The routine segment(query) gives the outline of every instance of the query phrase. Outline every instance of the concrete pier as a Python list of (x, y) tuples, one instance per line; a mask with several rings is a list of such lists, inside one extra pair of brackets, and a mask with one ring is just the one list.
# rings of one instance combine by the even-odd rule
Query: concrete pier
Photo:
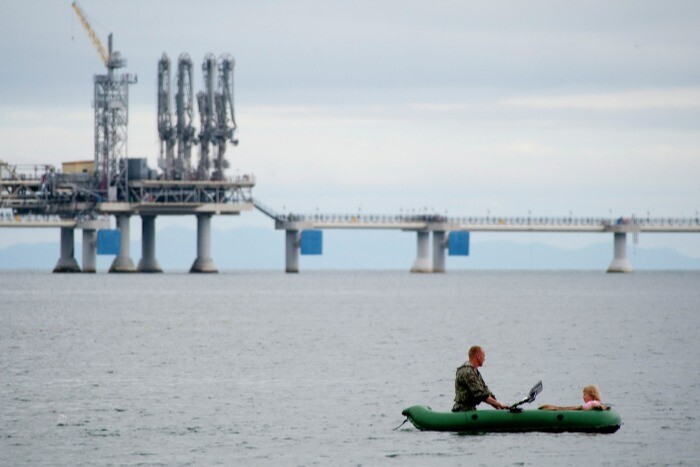
[(211, 257), (211, 222), (212, 214), (199, 214), (197, 217), (197, 256), (190, 270), (191, 273), (217, 273), (218, 271)]
[(156, 215), (142, 215), (142, 257), (138, 264), (137, 269), (138, 272), (151, 273), (161, 273), (163, 272), (159, 265), (155, 255), (155, 221)]
[(610, 273), (628, 273), (633, 271), (632, 265), (627, 258), (626, 232), (614, 232), (614, 257), (607, 271)]
[(55, 273), (65, 273), (80, 272), (80, 268), (74, 257), (74, 228), (70, 227), (62, 227), (60, 235), (61, 237), (61, 255), (53, 271)]
[(87, 273), (96, 273), (96, 259), (97, 237), (96, 229), (83, 228), (82, 245), (82, 272)]
[(417, 249), (416, 258), (410, 272), (415, 273), (428, 273), (432, 272), (432, 267), (430, 259), (430, 248), (429, 241), (430, 235), (429, 231), (417, 231)]
[(433, 231), (433, 264), (432, 273), (444, 273), (446, 269), (445, 251), (446, 249), (446, 231)]
[(298, 230), (285, 230), (285, 273), (299, 273), (300, 241), (300, 235)]
[(133, 262), (130, 256), (130, 215), (124, 214), (119, 214), (117, 217), (117, 226), (120, 231), (120, 253), (114, 260), (110, 268), (109, 273), (122, 273), (135, 272), (136, 270)]

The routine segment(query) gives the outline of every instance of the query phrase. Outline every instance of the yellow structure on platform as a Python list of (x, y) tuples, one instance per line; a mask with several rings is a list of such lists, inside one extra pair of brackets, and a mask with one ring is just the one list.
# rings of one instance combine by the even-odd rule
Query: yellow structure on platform
[(63, 173), (67, 174), (88, 173), (94, 173), (94, 160), (87, 160), (85, 161), (80, 161), (62, 162), (62, 169)]

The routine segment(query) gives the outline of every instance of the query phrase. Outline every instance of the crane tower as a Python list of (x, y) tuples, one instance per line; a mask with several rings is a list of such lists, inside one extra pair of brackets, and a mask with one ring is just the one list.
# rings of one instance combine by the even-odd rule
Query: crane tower
[(72, 6), (81, 23), (91, 39), (107, 69), (107, 73), (94, 75), (95, 148), (94, 170), (100, 195), (111, 201), (125, 199), (127, 195), (128, 173), (127, 169), (128, 163), (127, 143), (128, 129), (128, 86), (137, 82), (137, 76), (117, 73), (117, 70), (126, 66), (126, 59), (117, 51), (113, 51), (111, 33), (108, 38), (108, 46), (106, 50), (87, 20), (85, 15), (75, 1)]

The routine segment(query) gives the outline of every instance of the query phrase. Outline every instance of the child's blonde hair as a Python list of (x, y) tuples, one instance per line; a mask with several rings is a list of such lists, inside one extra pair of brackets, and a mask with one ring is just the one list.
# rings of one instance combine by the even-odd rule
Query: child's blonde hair
[(583, 388), (583, 392), (587, 394), (595, 400), (599, 402), (602, 402), (600, 392), (597, 386), (595, 385), (590, 385)]

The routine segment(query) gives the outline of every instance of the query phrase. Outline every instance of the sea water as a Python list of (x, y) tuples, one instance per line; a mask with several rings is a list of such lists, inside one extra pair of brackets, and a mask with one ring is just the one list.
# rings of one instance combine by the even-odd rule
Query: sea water
[[(0, 465), (190, 464), (255, 465), (573, 465), (700, 464), (700, 272), (611, 274), (592, 272), (454, 272), (421, 276), (404, 272), (304, 272), (294, 275), (272, 272), (234, 272), (217, 274), (53, 275), (49, 273), (0, 272)], [(464, 435), (418, 431), (408, 423), (394, 430), (403, 421), (402, 408), (420, 403), (441, 411), (450, 411), (454, 394), (454, 374), (472, 344), (483, 345), (487, 358), (481, 374), (501, 402), (519, 401), (538, 380), (545, 388), (531, 407), (546, 403), (566, 405), (581, 403), (581, 389), (587, 384), (598, 384), (604, 399), (620, 413), (624, 424), (616, 434), (539, 433)]]

